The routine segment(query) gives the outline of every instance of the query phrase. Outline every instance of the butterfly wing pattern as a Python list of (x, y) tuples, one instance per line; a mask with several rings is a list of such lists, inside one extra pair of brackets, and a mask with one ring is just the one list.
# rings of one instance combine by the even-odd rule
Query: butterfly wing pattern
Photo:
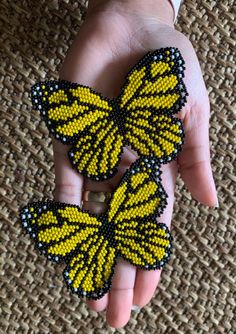
[(34, 202), (23, 208), (20, 215), (23, 227), (31, 236), (40, 252), (46, 256), (49, 260), (56, 262), (60, 262), (64, 261), (67, 265), (64, 271), (64, 277), (67, 284), (73, 292), (80, 296), (95, 299), (100, 298), (109, 289), (116, 259), (116, 250), (108, 238), (103, 234), (102, 221), (95, 216), (87, 212), (81, 210), (79, 206), (50, 201), (44, 202)]
[(118, 99), (108, 99), (86, 86), (62, 80), (40, 82), (32, 87), (32, 100), (34, 108), (39, 110), (51, 134), (62, 143), (73, 146), (68, 154), (72, 165), (78, 172), (95, 180), (103, 180), (111, 177), (116, 173), (117, 168), (124, 145), (131, 145), (138, 154), (147, 156), (152, 155), (157, 157), (161, 163), (166, 163), (175, 158), (183, 143), (184, 133), (181, 121), (172, 116), (183, 108), (186, 102), (187, 92), (183, 80), (185, 67), (183, 58), (177, 48), (164, 48), (147, 54), (127, 74), (125, 84)]
[(63, 144), (72, 145), (72, 149), (68, 153), (72, 166), (79, 172), (95, 180), (104, 179), (112, 176), (115, 172), (119, 161), (123, 146), (123, 138), (119, 131), (118, 127), (110, 116), (113, 109), (112, 102), (98, 94), (88, 87), (62, 80), (58, 81), (51, 81), (39, 82), (32, 87), (32, 100), (34, 108), (39, 110), (50, 132), (56, 139), (61, 141)]
[(134, 265), (149, 270), (163, 267), (170, 257), (172, 237), (166, 225), (156, 222), (155, 217), (160, 215), (165, 207), (167, 196), (161, 184), (159, 164), (152, 158), (141, 158), (126, 172), (111, 199), (108, 211), (99, 217), (80, 209), (79, 206), (49, 201), (32, 203), (22, 209), (20, 216), (23, 228), (31, 235), (37, 247), (50, 261), (67, 263), (64, 273), (65, 281), (72, 292), (82, 297), (93, 299), (101, 298), (110, 288), (117, 257), (121, 256)]
[(120, 185), (113, 195), (108, 212), (108, 221), (112, 222), (115, 226), (114, 231), (114, 237), (117, 249), (122, 257), (134, 265), (144, 269), (160, 269), (168, 260), (171, 254), (171, 244), (172, 238), (167, 226), (165, 224), (157, 223), (156, 218), (160, 216), (167, 204), (167, 195), (161, 183), (161, 174), (160, 167), (155, 159), (146, 157), (138, 160), (125, 175)]
[(164, 48), (147, 54), (127, 75), (126, 83), (119, 98), (119, 103), (122, 110), (125, 110), (126, 116), (124, 124), (126, 141), (137, 151), (139, 155), (154, 155), (159, 158), (161, 163), (167, 163), (174, 159), (181, 148), (184, 137), (184, 133), (181, 121), (172, 115), (179, 112), (186, 102), (187, 92), (183, 81), (185, 65), (184, 60), (177, 48)]

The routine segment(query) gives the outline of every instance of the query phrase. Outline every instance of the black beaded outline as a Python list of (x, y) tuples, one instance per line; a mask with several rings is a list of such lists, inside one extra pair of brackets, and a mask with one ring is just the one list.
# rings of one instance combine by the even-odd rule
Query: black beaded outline
[[(56, 122), (47, 117), (48, 103), (42, 101), (42, 95), (43, 95), (41, 87), (44, 86), (49, 91), (54, 92), (67, 87), (74, 89), (78, 87), (83, 87), (89, 89), (90, 92), (95, 94), (105, 101), (111, 106), (112, 110), (117, 112), (118, 109), (121, 114), (122, 112), (119, 107), (120, 101), (125, 89), (129, 83), (128, 78), (134, 70), (139, 69), (144, 66), (148, 67), (148, 73), (150, 73), (151, 60), (166, 59), (167, 57), (171, 57), (171, 61), (176, 60), (175, 64), (170, 73), (178, 73), (179, 84), (175, 87), (176, 93), (180, 90), (182, 98), (176, 102), (171, 109), (156, 110), (155, 108), (150, 108), (152, 115), (163, 114), (167, 116), (179, 112), (186, 102), (188, 94), (183, 80), (184, 76), (185, 62), (181, 55), (180, 51), (176, 48), (172, 47), (168, 47), (164, 48), (161, 48), (153, 52), (149, 52), (142, 58), (139, 61), (127, 74), (125, 79), (125, 83), (121, 90), (121, 94), (116, 99), (110, 99), (106, 97), (87, 86), (74, 83), (64, 80), (39, 82), (33, 86), (31, 92), (33, 107), (39, 111), (48, 128), (50, 133), (58, 140), (60, 140), (63, 144), (72, 145), (72, 149), (68, 153), (69, 160), (73, 168), (78, 172), (85, 176), (95, 180), (103, 180), (111, 178), (117, 173), (117, 169), (123, 150), (122, 148), (118, 156), (117, 163), (109, 173), (100, 173), (99, 176), (90, 175), (84, 170), (79, 170), (73, 159), (74, 150), (76, 150), (77, 139), (83, 136), (87, 132), (84, 130), (79, 134), (72, 137), (63, 136), (55, 133)], [(182, 122), (178, 119), (172, 117), (172, 123), (177, 122), (182, 132), (182, 138), (181, 142), (177, 144), (174, 152), (167, 157), (161, 158), (159, 159), (160, 163), (164, 164), (174, 160), (181, 149), (184, 141), (184, 132)], [(123, 135), (123, 146), (128, 145), (132, 147), (132, 149), (138, 152), (136, 148), (125, 138), (124, 132), (125, 124), (117, 122), (117, 117), (114, 118), (115, 112), (111, 113), (109, 116), (114, 121), (118, 128), (121, 135)], [(69, 101), (64, 103), (64, 105), (71, 105), (75, 99), (70, 92), (67, 91), (67, 96), (69, 97)], [(91, 109), (91, 112), (100, 108), (89, 105)], [(141, 85), (136, 94), (142, 89), (143, 85)], [(166, 51), (170, 51), (170, 55), (166, 56)], [(63, 124), (63, 122), (58, 122), (56, 126)], [(86, 102), (80, 104), (87, 106)], [(165, 75), (157, 75), (161, 77)], [(168, 93), (168, 91), (166, 91), (164, 95)], [(98, 148), (102, 148), (101, 144)], [(149, 80), (154, 81), (155, 79)]]
[[(70, 260), (73, 257), (77, 255), (75, 254), (81, 253), (86, 257), (86, 252), (79, 252), (79, 247), (75, 248), (74, 250), (64, 257), (49, 255), (47, 257), (47, 249), (57, 242), (52, 242), (46, 245), (42, 242), (37, 242), (37, 236), (40, 230), (36, 224), (34, 225), (30, 222), (32, 218), (32, 213), (30, 213), (30, 208), (33, 207), (36, 213), (40, 213), (41, 214), (49, 209), (56, 216), (60, 226), (62, 226), (63, 222), (57, 210), (66, 207), (75, 207), (100, 221), (102, 225), (100, 226), (112, 227), (112, 224), (108, 222), (108, 212), (99, 216), (93, 214), (86, 210), (82, 210), (76, 205), (51, 201), (51, 200), (44, 201), (30, 203), (20, 210), (20, 219), (22, 224), (22, 228), (27, 232), (34, 241), (37, 248), (41, 254), (46, 255), (48, 260), (58, 263), (64, 261), (67, 265), (63, 272), (63, 276), (66, 282), (67, 287), (69, 287), (72, 292), (77, 294), (78, 296), (96, 300), (102, 297), (110, 288), (117, 258), (117, 257), (122, 255), (117, 250), (116, 252), (113, 266), (111, 268), (111, 273), (109, 278), (102, 288), (93, 293), (86, 292), (81, 289), (75, 290), (68, 280), (67, 272)], [(148, 270), (159, 269), (167, 263), (172, 253), (172, 242), (173, 238), (167, 226), (161, 223), (157, 223), (156, 219), (156, 215), (160, 216), (167, 204), (167, 195), (161, 183), (161, 173), (155, 157), (145, 157), (138, 160), (132, 164), (130, 169), (125, 173), (116, 190), (111, 197), (110, 204), (118, 188), (125, 182), (129, 181), (132, 174), (139, 171), (143, 161), (145, 166), (149, 168), (154, 167), (150, 177), (159, 184), (159, 191), (162, 201), (159, 208), (156, 209), (154, 213), (141, 219), (141, 224), (145, 224), (147, 222), (156, 223), (157, 228), (165, 228), (167, 231), (167, 235), (169, 238), (170, 244), (164, 260), (158, 262), (152, 266), (136, 266)], [(111, 244), (110, 238), (108, 241), (110, 246), (116, 249), (116, 242), (114, 236)], [(103, 232), (100, 228), (99, 232), (104, 236)], [(46, 230), (49, 226), (45, 226)], [(115, 233), (111, 229), (111, 233)]]

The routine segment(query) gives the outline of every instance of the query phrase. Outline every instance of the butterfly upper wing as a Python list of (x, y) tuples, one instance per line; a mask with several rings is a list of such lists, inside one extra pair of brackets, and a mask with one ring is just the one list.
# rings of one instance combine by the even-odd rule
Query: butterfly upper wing
[(126, 83), (119, 98), (120, 107), (126, 115), (125, 121), (123, 125), (126, 133), (126, 139), (131, 146), (141, 155), (154, 155), (158, 157), (162, 163), (168, 162), (174, 158), (182, 146), (184, 134), (182, 124), (180, 120), (174, 118), (172, 115), (180, 111), (186, 102), (187, 92), (183, 81), (184, 73), (184, 61), (178, 49), (176, 48), (164, 48), (148, 54), (128, 73)]
[(49, 202), (36, 202), (30, 204), (21, 211), (21, 220), (23, 226), (35, 241), (37, 248), (51, 260), (58, 262), (64, 260), (67, 264), (64, 273), (64, 277), (71, 290), (79, 295), (94, 299), (99, 298), (106, 293), (110, 286), (114, 268), (116, 256), (115, 248), (111, 246), (109, 240), (107, 240), (101, 232), (102, 222), (98, 220), (95, 216), (83, 211), (77, 206), (47, 201)]
[(120, 107), (128, 111), (139, 109), (152, 109), (159, 113), (163, 113), (166, 115), (171, 115), (179, 112), (187, 100), (186, 98), (188, 94), (184, 82), (183, 82), (185, 66), (185, 62), (181, 55), (180, 51), (176, 48), (172, 47), (161, 48), (153, 52), (147, 53), (130, 71), (127, 75), (125, 84), (120, 95)]
[(113, 195), (108, 213), (108, 220), (115, 225), (115, 234), (114, 238), (117, 244), (116, 247), (122, 257), (134, 265), (147, 269), (153, 269), (162, 267), (169, 259), (171, 252), (171, 244), (172, 238), (167, 226), (156, 222), (156, 216), (160, 215), (167, 204), (166, 200), (167, 196), (161, 184), (160, 174), (159, 166), (153, 158), (142, 158), (135, 162), (125, 175), (119, 186)]
[(99, 94), (88, 87), (62, 80), (58, 81), (48, 81), (38, 83), (32, 87), (32, 100), (34, 108), (39, 110), (51, 134), (63, 143), (72, 145), (72, 149), (69, 153), (69, 157), (72, 164), (80, 173), (95, 179), (103, 179), (112, 176), (115, 172), (119, 160), (123, 145), (123, 137), (119, 134), (118, 127), (110, 116), (112, 109), (112, 105), (109, 100), (104, 98)]

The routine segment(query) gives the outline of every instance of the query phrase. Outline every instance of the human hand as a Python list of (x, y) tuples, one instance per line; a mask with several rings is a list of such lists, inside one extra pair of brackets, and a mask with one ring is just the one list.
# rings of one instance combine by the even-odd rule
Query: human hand
[[(168, 205), (159, 221), (170, 226), (174, 200), (174, 194), (177, 170), (178, 168), (186, 185), (195, 199), (206, 205), (212, 206), (217, 205), (217, 196), (210, 164), (208, 127), (210, 107), (207, 93), (196, 54), (189, 40), (183, 35), (175, 30), (172, 22), (173, 12), (168, 0), (142, 1), (136, 0), (124, 1), (120, 0), (106, 1), (91, 1), (87, 17), (67, 56), (60, 73), (61, 78), (89, 86), (106, 96), (112, 98), (118, 95), (125, 76), (129, 69), (145, 54), (149, 51), (170, 46), (177, 47), (185, 60), (186, 68), (184, 81), (189, 94), (187, 102), (178, 117), (183, 120), (185, 132), (185, 144), (176, 162), (164, 166), (162, 178), (164, 187), (168, 195)], [(153, 295), (160, 278), (161, 270), (146, 271), (137, 268), (121, 259), (116, 266), (111, 289), (105, 296), (96, 301), (88, 301), (88, 306), (97, 311), (107, 310), (106, 315), (108, 324), (114, 327), (123, 327), (129, 319), (132, 305), (143, 306), (149, 302)], [(117, 175), (112, 179), (101, 182), (97, 182), (84, 178), (71, 168), (66, 152), (68, 148), (54, 140), (54, 148), (56, 183), (55, 194), (56, 200), (73, 204), (81, 204), (82, 190), (113, 192), (126, 168), (137, 158), (135, 153), (128, 148), (124, 151)], [(83, 207), (92, 212), (98, 213), (106, 209), (105, 205), (90, 202), (86, 202)]]

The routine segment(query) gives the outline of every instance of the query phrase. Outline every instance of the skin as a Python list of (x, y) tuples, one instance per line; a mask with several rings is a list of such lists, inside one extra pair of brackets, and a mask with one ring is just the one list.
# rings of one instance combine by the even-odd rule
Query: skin
[[(218, 206), (217, 196), (210, 163), (209, 140), (209, 122), (210, 108), (208, 96), (196, 54), (190, 41), (182, 34), (174, 29), (173, 22), (174, 13), (170, 3), (166, 0), (95, 1), (90, 1), (87, 16), (73, 44), (68, 53), (60, 72), (61, 78), (89, 86), (106, 96), (112, 98), (118, 95), (127, 71), (144, 55), (149, 51), (163, 47), (171, 46), (178, 47), (186, 63), (185, 82), (189, 94), (187, 103), (178, 115), (183, 121), (186, 136), (184, 147), (177, 160), (163, 167), (163, 185), (169, 197), (168, 206), (159, 221), (165, 223), (170, 227), (174, 200), (174, 195), (177, 171), (178, 169), (186, 186), (196, 200), (207, 206)], [(123, 327), (130, 319), (132, 304), (142, 308), (151, 300), (160, 279), (161, 270), (147, 271), (138, 269), (121, 259), (116, 266), (111, 291), (98, 301), (86, 301), (89, 307), (98, 312), (106, 310), (106, 320), (109, 325), (116, 328)], [(67, 158), (66, 150), (69, 148), (54, 140), (55, 175), (56, 179), (55, 196), (56, 200), (76, 204), (81, 204), (82, 190), (101, 191), (113, 191), (124, 172), (137, 157), (135, 153), (126, 147), (119, 168), (119, 173), (112, 180), (101, 182), (95, 182), (84, 178), (72, 169)], [(105, 204), (93, 203), (86, 203), (83, 207), (93, 212), (98, 213), (106, 209)]]

